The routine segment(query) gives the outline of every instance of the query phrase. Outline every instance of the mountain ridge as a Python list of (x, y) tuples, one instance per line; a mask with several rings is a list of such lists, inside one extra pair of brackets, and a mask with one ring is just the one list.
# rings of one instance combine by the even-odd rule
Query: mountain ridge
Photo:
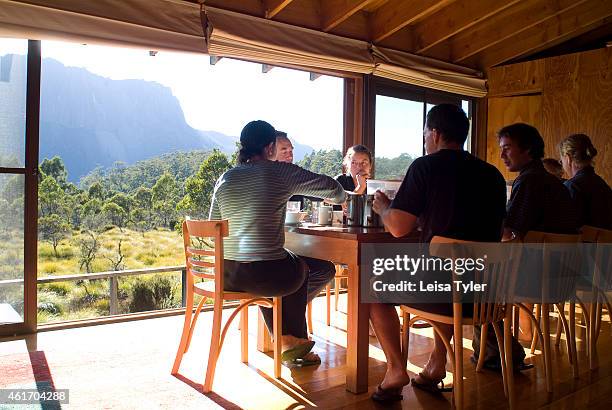
[[(136, 79), (114, 80), (94, 74), (83, 68), (69, 67), (54, 59), (45, 58), (42, 63), (40, 134), (40, 160), (58, 155), (64, 160), (71, 181), (76, 182), (97, 167), (109, 168), (117, 161), (128, 164), (174, 152), (218, 149), (229, 154), (235, 151), (238, 138), (211, 130), (197, 130), (187, 123), (178, 99), (173, 95), (170, 88), (156, 82)], [(309, 146), (296, 143), (296, 161), (312, 150)], [(25, 55), (16, 57), (25, 59)]]

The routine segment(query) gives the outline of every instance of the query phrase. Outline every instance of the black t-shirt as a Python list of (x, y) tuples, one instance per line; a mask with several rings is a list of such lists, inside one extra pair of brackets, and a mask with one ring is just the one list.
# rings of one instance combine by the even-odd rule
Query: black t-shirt
[(600, 176), (596, 174), (593, 168), (589, 166), (578, 171), (574, 177), (566, 181), (565, 184), (575, 204), (579, 220), (579, 226), (586, 225), (612, 230), (612, 189), (608, 185)]
[(427, 242), (437, 235), (463, 240), (496, 242), (501, 240), (503, 219), (505, 211), (506, 197), (505, 179), (496, 168), (464, 151), (445, 149), (417, 159), (412, 163), (390, 207), (402, 210), (417, 216), (422, 229), (421, 240)]
[(342, 175), (338, 175), (335, 179), (341, 184), (345, 191), (354, 191), (356, 187), (355, 186), (352, 176), (349, 174), (340, 174)]
[(578, 225), (576, 212), (568, 191), (559, 179), (546, 171), (540, 160), (534, 160), (523, 169), (513, 183), (510, 199), (507, 205), (507, 215), (504, 223), (507, 228), (522, 235), (532, 230), (565, 234), (576, 234)]
[[(344, 189), (346, 191), (354, 191), (356, 187), (355, 186), (352, 176), (349, 174), (341, 174), (335, 177), (336, 181), (340, 183), (340, 184)], [(333, 210), (342, 210), (342, 206), (340, 205), (333, 205)]]

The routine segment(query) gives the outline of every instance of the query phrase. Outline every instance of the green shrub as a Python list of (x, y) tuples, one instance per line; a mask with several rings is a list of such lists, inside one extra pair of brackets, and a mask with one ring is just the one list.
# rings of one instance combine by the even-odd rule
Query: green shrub
[(94, 302), (92, 307), (97, 311), (99, 316), (108, 315), (110, 312), (110, 303), (109, 299), (105, 298), (103, 299), (99, 299)]
[(49, 244), (48, 243), (39, 241), (38, 244), (38, 254), (39, 258), (51, 258), (55, 257), (54, 250), (53, 252), (53, 247)]
[(54, 262), (45, 262), (40, 264), (39, 272), (52, 274), (58, 272), (58, 264)]
[(76, 282), (77, 286), (70, 294), (71, 299), (70, 301), (70, 305), (73, 310), (78, 310), (84, 308), (91, 308), (91, 305), (98, 300), (102, 299), (107, 296), (107, 289), (104, 289), (100, 282), (107, 282), (100, 280), (81, 280)]
[(74, 287), (73, 285), (67, 282), (55, 282), (57, 283), (52, 283), (40, 285), (40, 290), (46, 290), (54, 293), (61, 296), (65, 296), (71, 292)]
[(142, 261), (146, 266), (150, 266), (154, 264), (157, 260), (156, 256), (148, 255), (142, 259)]
[(37, 308), (39, 312), (46, 312), (50, 315), (55, 316), (61, 315), (63, 313), (62, 298), (56, 294), (45, 290), (41, 290), (38, 294), (38, 299)]
[(138, 312), (154, 310), (155, 306), (153, 292), (148, 282), (144, 281), (136, 283), (132, 288), (132, 299), (129, 306), (130, 312)]
[(39, 324), (46, 323), (53, 321), (56, 317), (56, 315), (51, 314), (48, 312), (44, 310), (38, 310), (37, 313), (37, 321)]
[(60, 258), (65, 259), (69, 259), (74, 257), (75, 255), (75, 250), (73, 246), (67, 244), (65, 245), (59, 245), (58, 248), (58, 253)]
[(165, 309), (172, 308), (174, 304), (173, 301), (173, 284), (169, 277), (163, 276), (155, 276), (152, 282), (152, 287), (155, 303), (156, 301), (156, 307), (160, 309)]
[(130, 312), (135, 312), (155, 310), (172, 308), (178, 305), (173, 298), (175, 285), (171, 279), (163, 275), (154, 275), (153, 277), (147, 278), (137, 282), (132, 286), (131, 293), (131, 300), (129, 306)]
[(60, 305), (52, 302), (39, 302), (37, 307), (39, 311), (43, 311), (55, 316), (59, 315), (62, 311)]

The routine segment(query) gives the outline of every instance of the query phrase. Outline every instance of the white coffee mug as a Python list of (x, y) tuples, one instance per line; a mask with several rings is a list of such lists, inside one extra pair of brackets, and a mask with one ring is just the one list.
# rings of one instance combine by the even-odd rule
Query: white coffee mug
[(318, 223), (321, 225), (331, 225), (332, 222), (333, 208), (332, 206), (327, 206), (323, 205), (319, 207), (318, 214)]

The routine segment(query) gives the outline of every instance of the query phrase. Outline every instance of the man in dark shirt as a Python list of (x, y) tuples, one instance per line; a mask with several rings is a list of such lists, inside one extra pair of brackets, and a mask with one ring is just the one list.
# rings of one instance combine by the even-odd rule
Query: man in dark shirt
[[(509, 240), (517, 236), (521, 238), (529, 231), (535, 230), (547, 232), (573, 234), (577, 232), (577, 219), (575, 210), (568, 191), (560, 179), (546, 171), (541, 160), (544, 155), (544, 141), (536, 128), (530, 125), (522, 123), (517, 123), (502, 128), (498, 133), (498, 139), (501, 152), (500, 156), (509, 171), (519, 173), (513, 184), (504, 224), (504, 240)], [(527, 341), (532, 339), (531, 319), (521, 311), (520, 320), (521, 339)], [(488, 343), (486, 360), (492, 360), (497, 354), (497, 346), (493, 343)], [(474, 349), (478, 352), (478, 343), (474, 343)], [(525, 304), (529, 308), (534, 306), (530, 304)]]
[[(505, 182), (498, 169), (462, 150), (469, 128), (469, 121), (461, 108), (447, 103), (433, 107), (428, 114), (424, 130), (425, 148), (428, 155), (415, 160), (410, 167), (392, 203), (382, 192), (377, 192), (374, 204), (375, 211), (380, 214), (385, 225), (391, 234), (397, 237), (405, 236), (415, 228), (418, 222), (422, 229), (421, 238), (424, 242), (429, 242), (433, 236), (439, 235), (464, 240), (490, 242), (498, 242), (501, 238), (506, 199)], [(370, 318), (387, 359), (387, 374), (372, 398), (376, 400), (387, 400), (400, 399), (401, 388), (410, 381), (402, 361), (399, 337), (399, 320), (393, 305), (372, 304), (370, 308)], [(446, 349), (442, 339), (435, 333), (434, 348), (426, 365), (413, 384), (418, 387), (425, 385), (435, 386), (445, 377)], [(422, 304), (421, 309), (435, 310), (439, 313), (452, 315), (452, 305)], [(449, 342), (453, 332), (452, 325), (438, 324)]]
[(520, 172), (513, 184), (510, 199), (507, 205), (507, 212), (504, 224), (504, 239), (510, 239), (515, 236), (523, 237), (529, 230), (534, 230), (555, 233), (576, 233), (577, 223), (577, 216), (568, 191), (560, 180), (546, 171), (541, 160), (544, 155), (544, 142), (536, 128), (524, 123), (517, 123), (502, 128), (498, 133), (499, 144), (501, 151), (501, 158), (510, 172)]

